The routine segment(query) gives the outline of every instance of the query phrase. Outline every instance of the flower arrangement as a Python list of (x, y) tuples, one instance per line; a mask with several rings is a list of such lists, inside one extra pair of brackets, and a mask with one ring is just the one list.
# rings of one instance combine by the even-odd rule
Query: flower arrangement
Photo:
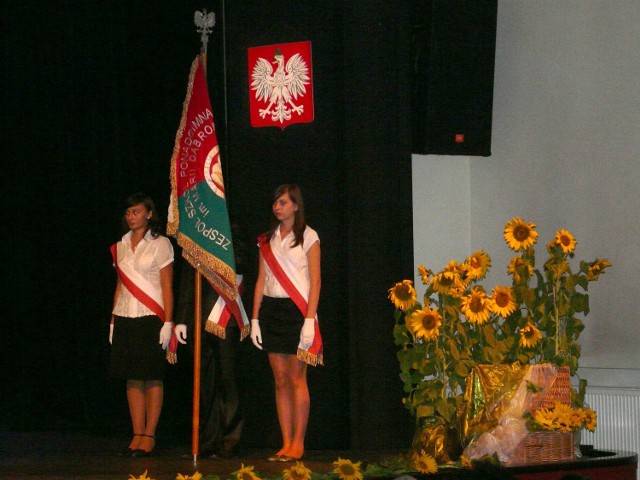
[[(474, 251), (464, 262), (450, 261), (438, 274), (421, 265), (417, 268), (426, 291), (419, 302), (412, 280), (402, 280), (389, 289), (389, 298), (396, 308), (393, 334), (405, 393), (403, 400), (405, 406), (417, 419), (436, 416), (450, 424), (462, 402), (466, 378), (475, 366), (481, 364), (502, 364), (516, 362), (523, 364), (551, 363), (560, 366), (568, 366), (572, 375), (576, 374), (581, 347), (576, 341), (585, 325), (580, 317), (589, 314), (588, 283), (596, 280), (611, 264), (607, 259), (596, 259), (590, 262), (581, 261), (575, 272), (570, 263), (574, 257), (577, 240), (567, 229), (560, 229), (546, 247), (548, 258), (541, 264), (537, 264), (534, 246), (538, 238), (535, 224), (514, 217), (504, 226), (503, 235), (506, 245), (516, 253), (506, 269), (512, 280), (511, 285), (497, 285), (488, 290), (481, 283), (492, 265), (491, 257), (483, 250)], [(581, 380), (579, 396), (583, 396), (587, 383)]]
[(576, 431), (585, 428), (592, 433), (595, 429), (597, 424), (597, 417), (596, 412), (588, 408), (574, 408), (557, 401), (548, 407), (542, 407), (532, 412), (528, 412), (524, 415), (527, 420), (527, 427), (529, 431), (556, 431), (565, 432)]

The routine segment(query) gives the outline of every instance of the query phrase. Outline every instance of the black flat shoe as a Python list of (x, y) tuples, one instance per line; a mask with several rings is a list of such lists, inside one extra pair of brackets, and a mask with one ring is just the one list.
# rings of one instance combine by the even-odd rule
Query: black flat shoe
[[(125, 447), (127, 448), (124, 448), (120, 451), (116, 453), (116, 456), (126, 457), (130, 457), (134, 451), (135, 450), (129, 447)], [(143, 434), (134, 434), (133, 437), (140, 436), (146, 436)]]
[(137, 458), (150, 457), (155, 455), (155, 447), (153, 450), (147, 451), (141, 449), (137, 449), (133, 450), (130, 456), (133, 458)]
[(131, 457), (135, 458), (150, 457), (154, 455), (155, 447), (155, 436), (151, 435), (141, 434), (141, 436), (144, 436), (150, 438), (154, 440), (154, 443), (152, 449), (148, 451), (141, 449), (136, 449), (132, 450)]

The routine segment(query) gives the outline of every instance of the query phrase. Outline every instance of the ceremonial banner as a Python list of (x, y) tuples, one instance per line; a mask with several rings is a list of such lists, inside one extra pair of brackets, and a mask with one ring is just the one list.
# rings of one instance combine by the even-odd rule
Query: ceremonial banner
[(182, 117), (176, 136), (173, 155), (171, 161), (171, 195), (168, 216), (167, 232), (176, 238), (183, 251), (183, 257), (207, 279), (217, 291), (234, 301), (238, 295), (235, 271), (235, 263), (230, 224), (226, 203), (219, 148), (203, 64), (198, 56), (192, 63)]
[(248, 68), (250, 88), (250, 120), (253, 127), (275, 126), (283, 129), (290, 124), (312, 122), (314, 118), (313, 87), (311, 53), (311, 41), (299, 42), (248, 48)]

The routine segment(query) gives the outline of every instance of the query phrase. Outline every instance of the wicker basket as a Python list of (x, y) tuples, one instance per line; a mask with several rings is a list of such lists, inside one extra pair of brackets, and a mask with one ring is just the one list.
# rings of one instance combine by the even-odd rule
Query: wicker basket
[[(553, 382), (546, 391), (541, 394), (537, 395), (533, 398), (529, 407), (531, 411), (541, 408), (546, 408), (552, 406), (555, 400), (566, 405), (571, 405), (570, 371), (568, 366), (557, 367), (557, 373)], [(531, 382), (535, 384), (539, 384), (539, 378), (543, 374), (541, 368), (533, 364), (532, 369)]]
[[(574, 459), (574, 432), (567, 432), (545, 431), (543, 432), (529, 432), (513, 453), (511, 464), (524, 464), (554, 462)], [(532, 411), (541, 408), (551, 407), (557, 401), (566, 405), (571, 405), (571, 392), (569, 367), (559, 367), (553, 383), (543, 392), (532, 399), (529, 409)], [(538, 375), (543, 374), (533, 365), (532, 382), (538, 384)]]
[(528, 434), (515, 450), (512, 458), (510, 464), (526, 464), (554, 462), (574, 459), (574, 432), (533, 432)]

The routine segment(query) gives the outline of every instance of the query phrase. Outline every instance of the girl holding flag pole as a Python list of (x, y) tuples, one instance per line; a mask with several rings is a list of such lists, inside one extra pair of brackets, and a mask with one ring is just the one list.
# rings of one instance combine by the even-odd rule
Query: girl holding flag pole
[(322, 342), (317, 317), (317, 310), (321, 286), (320, 243), (318, 234), (305, 223), (303, 199), (299, 188), (292, 184), (284, 184), (276, 189), (272, 206), (271, 229), (259, 238), (260, 250), (258, 276), (255, 287), (251, 328), (251, 339), (256, 347), (267, 352), (275, 383), (276, 407), (282, 435), (282, 448), (267, 460), (285, 462), (301, 459), (304, 453), (304, 442), (309, 415), (310, 401), (306, 375), (308, 365), (322, 364)]

